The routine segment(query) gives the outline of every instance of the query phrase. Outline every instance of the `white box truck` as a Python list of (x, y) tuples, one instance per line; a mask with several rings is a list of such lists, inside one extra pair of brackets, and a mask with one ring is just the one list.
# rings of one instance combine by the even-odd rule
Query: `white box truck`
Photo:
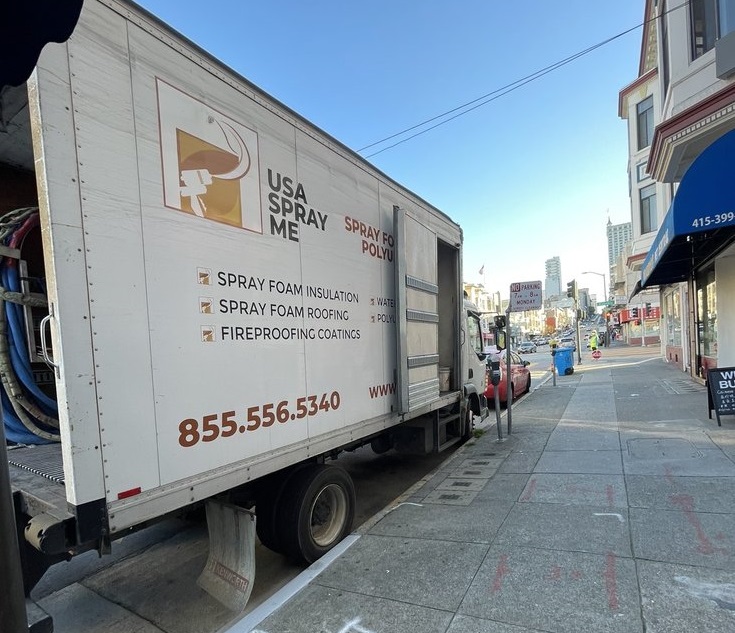
[[(462, 294), (462, 231), (454, 221), (134, 4), (121, 0), (87, 0), (74, 34), (67, 43), (47, 45), (27, 85), (3, 90), (0, 141), (0, 230), (3, 237), (3, 413), (27, 591), (50, 564), (90, 549), (107, 552), (115, 539), (153, 521), (206, 502), (214, 560), (206, 565), (217, 581), (247, 600), (246, 559), (252, 552), (249, 524), (266, 546), (309, 563), (327, 551), (350, 531), (355, 491), (347, 474), (331, 461), (341, 452), (370, 443), (376, 451), (439, 451), (470, 436), (473, 416), (486, 416), (486, 370), (479, 316)], [(232, 535), (244, 528), (246, 544)]]

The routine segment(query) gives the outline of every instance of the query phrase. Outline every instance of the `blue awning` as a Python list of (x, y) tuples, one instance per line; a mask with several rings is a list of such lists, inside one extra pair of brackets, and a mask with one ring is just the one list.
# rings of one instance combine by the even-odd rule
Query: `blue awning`
[(735, 129), (723, 135), (701, 153), (684, 174), (673, 201), (661, 225), (642, 266), (640, 287), (685, 281), (696, 266), (715, 254), (735, 235), (735, 187), (733, 183), (733, 170), (735, 166)]

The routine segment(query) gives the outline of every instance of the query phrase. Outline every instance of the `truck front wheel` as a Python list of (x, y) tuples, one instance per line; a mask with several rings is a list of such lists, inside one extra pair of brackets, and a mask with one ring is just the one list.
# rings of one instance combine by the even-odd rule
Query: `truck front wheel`
[(355, 492), (353, 483), (349, 475), (341, 468), (329, 465), (317, 464), (301, 470), (298, 476), (290, 479), (287, 483), (279, 504), (278, 522), (279, 540), (286, 554), (297, 560), (310, 564), (322, 556), (338, 543), (350, 532), (355, 510)]
[(462, 442), (466, 442), (472, 437), (474, 425), (473, 422), (473, 413), (471, 408), (468, 404), (465, 414), (465, 418), (464, 423), (462, 429), (461, 438)]

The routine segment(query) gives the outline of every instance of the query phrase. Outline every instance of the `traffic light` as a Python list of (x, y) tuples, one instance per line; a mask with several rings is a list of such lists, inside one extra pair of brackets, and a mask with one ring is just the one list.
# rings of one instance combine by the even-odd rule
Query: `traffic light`
[(506, 326), (506, 316), (504, 315), (496, 315), (494, 318), (494, 324), (496, 328), (505, 328)]
[(649, 316), (651, 312), (651, 304), (652, 303), (649, 302), (645, 303), (645, 312), (644, 316)]
[(578, 298), (577, 285), (576, 279), (571, 281), (567, 283), (567, 297), (572, 298), (576, 300)]
[(638, 319), (638, 308), (631, 308), (630, 315), (633, 320)]

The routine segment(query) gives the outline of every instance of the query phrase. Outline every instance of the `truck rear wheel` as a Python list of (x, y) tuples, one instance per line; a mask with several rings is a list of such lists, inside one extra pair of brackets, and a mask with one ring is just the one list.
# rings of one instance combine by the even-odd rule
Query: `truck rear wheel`
[(284, 553), (279, 540), (277, 526), (277, 516), (278, 502), (282, 495), (282, 491), (287, 477), (274, 477), (269, 482), (270, 486), (268, 490), (261, 491), (256, 500), (256, 531), (258, 538), (263, 545), (269, 549), (277, 553)]
[(256, 533), (261, 543), (270, 550), (280, 554), (286, 553), (280, 538), (280, 533), (278, 521), (278, 516), (284, 492), (290, 480), (300, 471), (308, 466), (301, 465), (284, 472), (279, 472), (268, 476), (264, 481), (256, 498)]
[(283, 552), (295, 559), (310, 564), (322, 556), (343, 539), (351, 529), (355, 508), (355, 492), (353, 483), (349, 475), (341, 468), (335, 466), (319, 464), (308, 467), (299, 471), (299, 476), (290, 478), (286, 484), (279, 503), (278, 518), (279, 543), (283, 548)]

